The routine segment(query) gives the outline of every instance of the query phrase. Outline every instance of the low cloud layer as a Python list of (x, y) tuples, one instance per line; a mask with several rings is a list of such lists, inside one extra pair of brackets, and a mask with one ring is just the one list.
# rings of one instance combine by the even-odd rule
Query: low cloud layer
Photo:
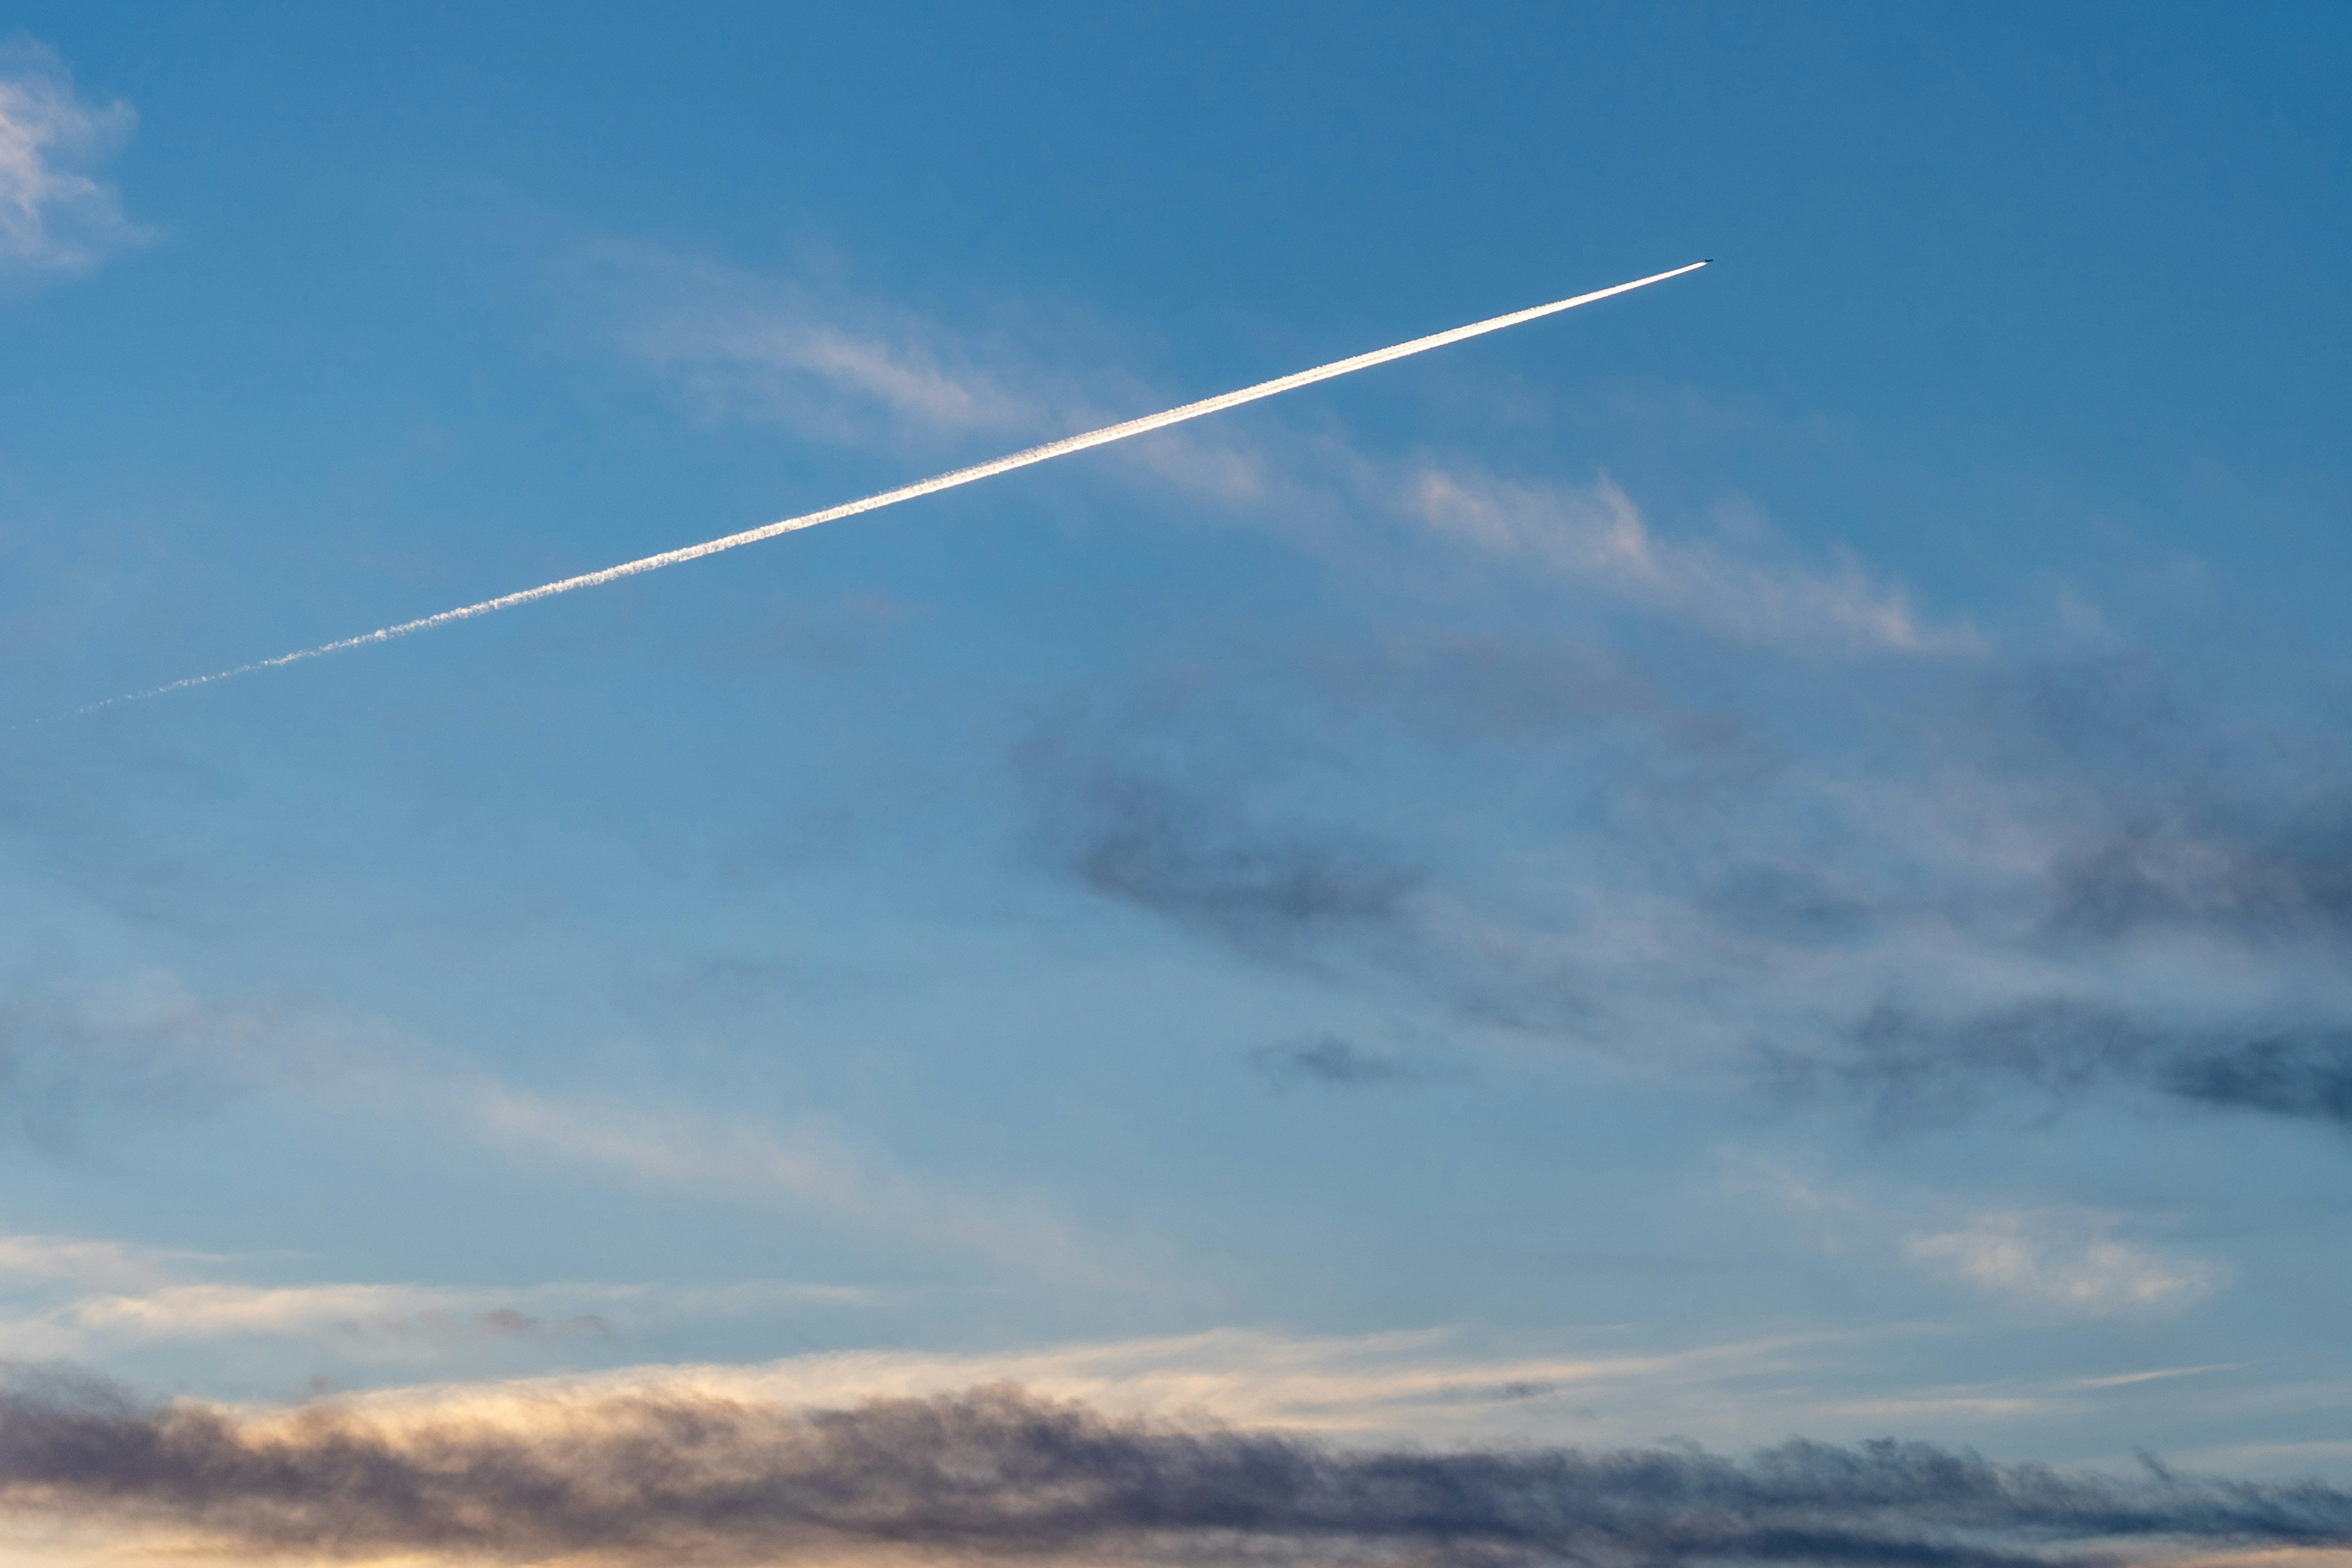
[(1841, 1447), (1796, 1441), (1738, 1461), (1688, 1449), (1348, 1450), (1289, 1436), (1117, 1419), (1001, 1387), (824, 1411), (685, 1394), (639, 1394), (543, 1410), (533, 1419), (395, 1420), (335, 1406), (258, 1415), (187, 1402), (150, 1407), (90, 1380), (50, 1374), (0, 1396), (0, 1506), (19, 1517), (56, 1515), (169, 1542), (200, 1560), (294, 1552), (359, 1561), (411, 1553), (531, 1561), (776, 1563), (864, 1552), (933, 1556), (1321, 1563), (1883, 1563), (1981, 1566), (2156, 1558), (2189, 1550), (2328, 1546), (2352, 1542), (2352, 1494), (2316, 1483), (2285, 1486), (2187, 1479), (2158, 1468), (2129, 1479), (1994, 1463), (1969, 1452), (1891, 1441)]

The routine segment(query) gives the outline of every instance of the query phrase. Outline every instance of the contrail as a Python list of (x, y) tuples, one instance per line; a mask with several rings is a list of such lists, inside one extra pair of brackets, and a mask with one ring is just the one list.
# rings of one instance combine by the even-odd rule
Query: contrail
[(834, 507), (382, 628), (372, 632), (112, 699), (80, 710), (87, 713), (391, 639), (700, 558), (977, 481), (1027, 466), (1159, 430), (1196, 418), (1619, 295), (1698, 269), (1710, 263), (1701, 261), (1632, 281), (1439, 332), (1083, 434), (1072, 436)]

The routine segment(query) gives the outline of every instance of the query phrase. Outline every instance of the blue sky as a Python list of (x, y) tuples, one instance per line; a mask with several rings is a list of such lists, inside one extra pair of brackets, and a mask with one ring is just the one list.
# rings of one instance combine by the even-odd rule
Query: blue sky
[[(2347, 16), (2335, 6), (1077, 6), (185, 8), (27, 5), (0, 37), (0, 1432), (85, 1419), (266, 1446), (294, 1410), (381, 1444), (485, 1409), (530, 1442), (625, 1438), (618, 1391), (772, 1416), (919, 1398), (1009, 1444), (992, 1384), (1120, 1433), (1231, 1429), (1318, 1455), (1909, 1441), (2124, 1478), (2143, 1450), (2184, 1472), (2352, 1486), (2340, 1309), (2352, 1282), (2352, 803), (2347, 751)], [(1693, 277), (1152, 437), (692, 564), (374, 647), (92, 713), (90, 704), (738, 530), (1386, 343), (1711, 257)], [(0, 1513), (29, 1562), (112, 1563), (158, 1543), (214, 1552), (793, 1554), (803, 1524), (724, 1528), (677, 1500), (613, 1533), (425, 1537), (388, 1518), (94, 1504), (62, 1535), (29, 1460), (0, 1461)], [(1062, 1542), (942, 1532), (948, 1552), (1185, 1552), (1089, 1521)], [(1902, 1542), (2114, 1535), (1923, 1511)], [(2146, 1531), (2159, 1555), (2288, 1539), (2177, 1521)], [(1341, 1532), (1402, 1550), (1368, 1502)]]

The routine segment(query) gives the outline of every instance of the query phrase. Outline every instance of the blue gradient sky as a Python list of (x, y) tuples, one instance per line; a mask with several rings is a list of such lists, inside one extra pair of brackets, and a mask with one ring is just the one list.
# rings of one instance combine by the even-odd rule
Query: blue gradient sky
[[(918, 1381), (1012, 1374), (1150, 1406), (1147, 1361), (1234, 1377), (1234, 1419), (1592, 1443), (1906, 1436), (2070, 1462), (2158, 1453), (2237, 1472), (2352, 1478), (2341, 1301), (2352, 1289), (2352, 796), (2347, 769), (2347, 14), (2338, 6), (923, 6), (94, 7), (16, 5), (0, 73), (58, 135), (5, 169), (31, 214), (0, 239), (0, 1312), (13, 1359), (73, 1361), (154, 1393), (227, 1399), (871, 1350)], [(1705, 257), (1706, 273), (1133, 445), (423, 637), (78, 719), (83, 705), (816, 508), (1055, 436)], [(1337, 1415), (1278, 1397), (1273, 1365), (1327, 1372)]]

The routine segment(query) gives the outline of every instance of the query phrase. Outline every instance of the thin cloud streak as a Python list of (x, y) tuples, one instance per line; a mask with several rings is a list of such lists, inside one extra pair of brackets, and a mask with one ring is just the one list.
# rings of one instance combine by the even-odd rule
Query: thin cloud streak
[[(1131, 1234), (1114, 1246), (1081, 1235), (1045, 1204), (1014, 1195), (994, 1196), (915, 1175), (873, 1150), (854, 1147), (814, 1120), (782, 1127), (678, 1104), (658, 1108), (553, 1097), (445, 1065), (434, 1048), (372, 1018), (339, 1016), (293, 999), (202, 997), (168, 973), (150, 972), (108, 982), (54, 983), (0, 994), (0, 1139), (15, 1119), (34, 1144), (54, 1153), (85, 1135), (84, 1124), (127, 1111), (193, 1115), (245, 1092), (288, 1094), (325, 1109), (416, 1114), (517, 1163), (562, 1165), (604, 1173), (634, 1185), (800, 1215), (876, 1244), (985, 1261), (1068, 1285), (1129, 1289), (1143, 1245)], [(136, 1295), (188, 1278), (170, 1255), (81, 1243), (0, 1236), (0, 1277), (77, 1279)], [(98, 1130), (118, 1140), (127, 1130), (101, 1123)]]
[(782, 1131), (745, 1120), (713, 1117), (682, 1110), (665, 1112), (561, 1101), (500, 1085), (479, 1085), (453, 1105), (479, 1142), (511, 1155), (584, 1165), (658, 1188), (752, 1205), (787, 1207), (875, 1238), (976, 1256), (1070, 1284), (1106, 1286), (1123, 1282), (1113, 1263), (1040, 1205), (949, 1190), (858, 1152), (814, 1125)]
[(262, 1285), (233, 1278), (232, 1259), (86, 1240), (22, 1235), (0, 1237), (0, 1338), (15, 1359), (83, 1358), (140, 1346), (243, 1340), (303, 1342), (365, 1362), (429, 1363), (468, 1345), (601, 1340), (672, 1322), (768, 1314), (785, 1308), (871, 1306), (877, 1294), (856, 1288), (768, 1279), (711, 1285), (574, 1281), (503, 1287), (337, 1281)]
[(675, 565), (985, 479), (1005, 472), (1159, 430), (1308, 385), (1502, 330), (1664, 281), (1708, 265), (1699, 262), (1614, 286), (1442, 331), (1096, 430), (1063, 438), (831, 508), (385, 627), (370, 633), (96, 703), (79, 711), (87, 713), (410, 635), (546, 598)]
[(864, 1305), (871, 1294), (850, 1288), (756, 1281), (725, 1286), (573, 1283), (510, 1288), (353, 1283), (269, 1287), (215, 1282), (175, 1283), (141, 1294), (89, 1295), (40, 1312), (0, 1318), (7, 1342), (19, 1358), (71, 1356), (133, 1345), (250, 1339), (324, 1344), (364, 1361), (431, 1362), (454, 1346), (511, 1341), (609, 1340), (624, 1331), (672, 1322), (764, 1314), (787, 1307)]
[(886, 437), (892, 446), (929, 447), (947, 436), (1008, 435), (1106, 422), (1108, 411), (1025, 378), (1012, 339), (1034, 344), (1039, 326), (976, 340), (910, 310), (759, 275), (647, 244), (600, 237), (562, 246), (559, 269), (590, 298), (633, 355), (659, 371), (712, 418), (779, 426), (821, 439), (862, 445)]
[(1920, 655), (1976, 656), (1986, 651), (1980, 639), (1967, 626), (1938, 626), (1923, 622), (1899, 588), (1875, 579), (1849, 555), (1829, 574), (1780, 569), (1698, 544), (1659, 538), (1624, 491), (1605, 475), (1589, 487), (1527, 486), (1485, 474), (1431, 466), (1397, 479), (1390, 503), (1441, 538), (1501, 557), (1528, 560), (1567, 579), (1589, 581), (1637, 605), (1674, 614), (1737, 642)]

